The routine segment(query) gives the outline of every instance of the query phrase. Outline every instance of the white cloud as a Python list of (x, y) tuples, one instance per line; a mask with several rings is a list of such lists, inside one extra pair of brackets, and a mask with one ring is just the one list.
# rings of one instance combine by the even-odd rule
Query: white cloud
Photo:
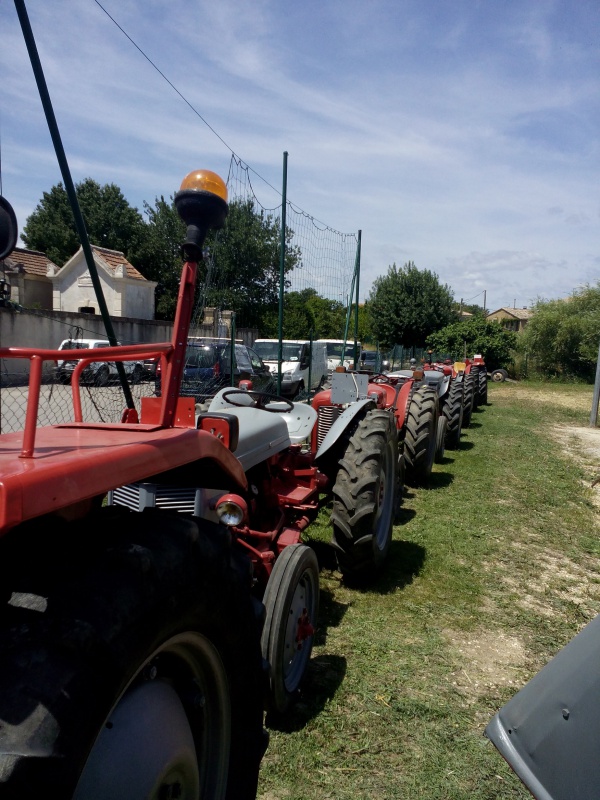
[[(516, 299), (521, 306), (541, 293), (561, 295), (595, 275), (599, 210), (596, 175), (599, 153), (598, 55), (589, 36), (589, 23), (582, 8), (562, 20), (560, 3), (507, 0), (501, 10), (488, 3), (453, 5), (451, 11), (408, 0), (353, 1), (291, 5), (265, 0), (243, 5), (238, 2), (105, 0), (105, 6), (225, 142), (270, 184), (280, 188), (283, 150), (290, 151), (288, 189), (291, 201), (338, 231), (363, 231), (361, 295), (367, 296), (371, 281), (391, 264), (414, 260), (418, 267), (432, 269), (461, 296), (486, 290), (488, 308)], [(230, 152), (91, 0), (55, 3), (31, 3), (30, 17), (75, 181), (88, 177), (118, 184), (134, 206), (174, 192), (186, 171), (202, 165), (226, 172)], [(3, 39), (0, 66), (6, 78), (0, 89), (3, 110), (2, 155), (4, 190), (23, 223), (44, 192), (60, 179), (15, 14), (9, 4), (0, 5)], [(258, 179), (254, 183), (262, 203), (274, 205), (274, 192)]]

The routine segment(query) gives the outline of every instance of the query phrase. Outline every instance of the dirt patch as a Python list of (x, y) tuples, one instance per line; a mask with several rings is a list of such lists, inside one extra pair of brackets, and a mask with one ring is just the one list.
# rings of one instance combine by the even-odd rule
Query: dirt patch
[[(576, 604), (585, 618), (591, 619), (596, 615), (600, 598), (600, 559), (588, 557), (578, 563), (544, 545), (543, 537), (532, 533), (523, 541), (510, 542), (516, 557), (508, 557), (505, 562), (483, 563), (483, 568), (494, 572), (501, 580), (504, 586), (515, 598), (514, 603), (525, 610), (533, 611), (541, 617), (550, 618), (565, 614), (561, 601)], [(498, 687), (520, 685), (527, 663), (527, 653), (524, 643), (517, 637), (501, 631), (484, 631), (472, 635), (445, 630), (444, 634), (455, 653), (456, 668), (451, 674), (452, 685), (471, 703)], [(560, 445), (566, 457), (584, 469), (586, 477), (584, 482), (589, 488), (597, 480), (593, 487), (593, 500), (600, 508), (600, 428), (565, 426), (554, 426), (550, 433)], [(590, 407), (590, 400), (584, 396), (573, 397), (514, 387), (516, 395), (530, 402), (549, 403), (582, 410)], [(536, 567), (525, 582), (519, 568), (521, 561)], [(493, 600), (488, 598), (489, 607), (493, 608)]]
[(600, 428), (566, 426), (554, 426), (550, 433), (561, 446), (564, 454), (584, 470), (586, 476), (584, 482), (593, 489), (592, 502), (600, 509)]
[[(519, 594), (518, 605), (547, 617), (560, 616), (563, 612), (558, 605), (548, 603), (548, 597), (577, 605), (582, 613), (587, 619), (591, 619), (596, 615), (600, 596), (600, 561), (595, 558), (587, 558), (584, 564), (577, 564), (563, 554), (545, 548), (535, 554), (536, 575), (531, 577), (527, 584), (527, 591), (523, 591), (522, 585), (512, 587)], [(513, 541), (512, 546), (516, 549), (524, 548), (522, 544)], [(506, 575), (502, 580), (510, 587), (511, 579)]]
[(452, 685), (471, 702), (475, 702), (480, 696), (488, 695), (490, 691), (503, 686), (521, 685), (520, 668), (526, 664), (526, 650), (520, 638), (498, 631), (483, 631), (478, 634), (467, 634), (445, 630), (444, 634), (449, 643), (457, 653), (456, 660), (463, 665), (452, 672), (450, 678)]

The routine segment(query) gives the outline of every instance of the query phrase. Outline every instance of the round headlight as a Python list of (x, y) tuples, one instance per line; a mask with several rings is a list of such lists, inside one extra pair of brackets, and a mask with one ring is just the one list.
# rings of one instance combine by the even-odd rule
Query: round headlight
[(215, 507), (216, 513), (222, 523), (227, 526), (236, 526), (241, 524), (247, 517), (247, 506), (243, 498), (237, 495), (225, 495), (220, 498)]

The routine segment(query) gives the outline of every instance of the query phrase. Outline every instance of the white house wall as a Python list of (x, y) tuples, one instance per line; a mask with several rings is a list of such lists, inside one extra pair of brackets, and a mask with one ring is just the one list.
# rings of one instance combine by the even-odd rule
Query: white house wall
[[(138, 279), (133, 279), (117, 275), (113, 277), (102, 264), (95, 259), (101, 285), (110, 316), (119, 317), (128, 317), (150, 320), (154, 318), (154, 298), (155, 282)], [(80, 258), (70, 262), (52, 278), (53, 284), (53, 310), (78, 314), (80, 308), (93, 308), (96, 314), (101, 313), (85, 258), (82, 253)]]

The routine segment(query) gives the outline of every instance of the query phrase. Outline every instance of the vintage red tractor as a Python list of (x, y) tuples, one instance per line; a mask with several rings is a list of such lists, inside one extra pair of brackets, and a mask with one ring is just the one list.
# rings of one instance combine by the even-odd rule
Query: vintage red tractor
[[(214, 173), (202, 172), (190, 174), (175, 199), (189, 230), (182, 248), (185, 257), (172, 342), (104, 348), (100, 351), (71, 350), (78, 362), (71, 379), (73, 420), (59, 425), (36, 427), (43, 362), (59, 360), (61, 351), (13, 347), (0, 349), (1, 359), (27, 359), (31, 367), (25, 431), (0, 435), (0, 558), (4, 602), (0, 632), (0, 791), (4, 797), (39, 797), (51, 790), (63, 798), (162, 797), (254, 798), (264, 745), (262, 696), (265, 679), (260, 644), (263, 610), (253, 595), (251, 561), (241, 548), (232, 547), (225, 502), (212, 516), (185, 517), (157, 504), (139, 515), (122, 506), (103, 504), (108, 494), (122, 485), (162, 481), (169, 485), (221, 486), (236, 494), (247, 491), (247, 476), (231, 450), (237, 426), (226, 414), (196, 424), (193, 400), (177, 396), (202, 244), (208, 229), (222, 225), (227, 213), (225, 185)], [(139, 419), (137, 408), (127, 407), (119, 424), (84, 421), (79, 387), (82, 373), (91, 361), (121, 362), (160, 356), (168, 391), (160, 398), (144, 398)], [(2, 258), (15, 244), (14, 216), (4, 209)]]
[(372, 576), (384, 563), (390, 547), (395, 508), (398, 501), (398, 445), (393, 416), (378, 408), (374, 397), (353, 404), (326, 437), (319, 439), (316, 410), (311, 406), (254, 390), (246, 381), (238, 389), (224, 388), (212, 399), (207, 411), (196, 416), (196, 425), (224, 438), (244, 473), (247, 486), (233, 491), (215, 475), (209, 483), (188, 473), (188, 482), (157, 479), (120, 486), (111, 494), (110, 502), (138, 511), (157, 506), (176, 508), (180, 513), (213, 520), (219, 518), (228, 525), (234, 545), (251, 557), (255, 595), (265, 603), (266, 619), (262, 635), (262, 652), (269, 665), (268, 711), (284, 713), (296, 695), (310, 657), (318, 611), (319, 589), (319, 567), (313, 550), (302, 542), (302, 535), (324, 504), (334, 497), (333, 542), (338, 551), (340, 567), (347, 580)]
[[(313, 398), (312, 405), (318, 412), (317, 435), (319, 442), (326, 436), (333, 437), (341, 424), (351, 415), (357, 413), (356, 403), (366, 402), (365, 398), (375, 401), (377, 408), (391, 415), (397, 431), (399, 471), (400, 480), (413, 485), (423, 485), (428, 482), (434, 462), (436, 447), (436, 427), (439, 414), (435, 393), (428, 386), (420, 384), (411, 371), (381, 374), (369, 374), (340, 370), (332, 374), (332, 388), (319, 393)], [(344, 542), (342, 538), (335, 535), (335, 524), (334, 520), (334, 540)]]

